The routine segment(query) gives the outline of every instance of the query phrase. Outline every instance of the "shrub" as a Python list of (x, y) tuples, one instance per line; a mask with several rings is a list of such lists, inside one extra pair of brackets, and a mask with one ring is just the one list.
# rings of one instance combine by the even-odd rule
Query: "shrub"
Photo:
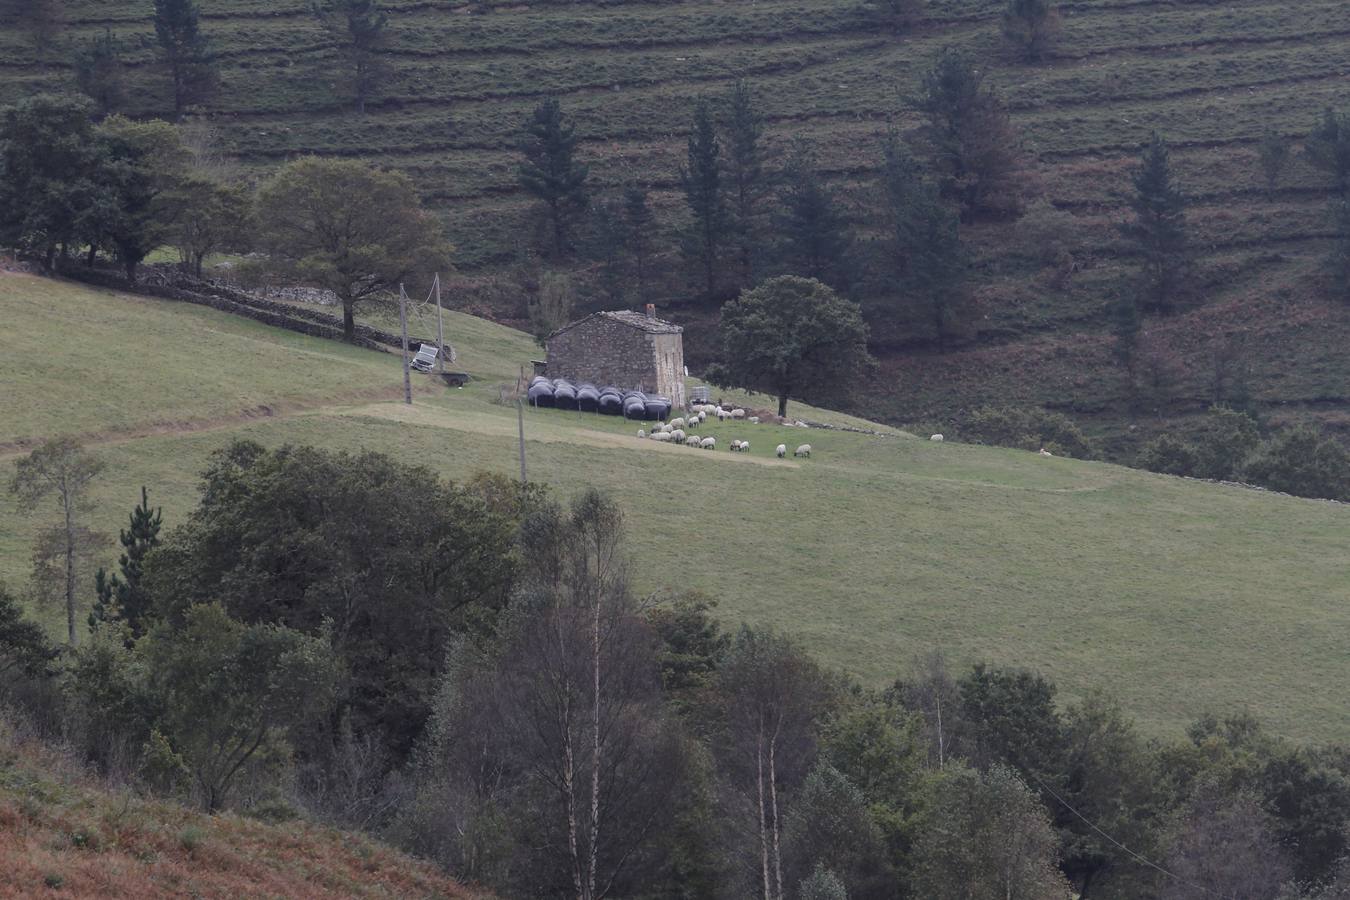
[(1094, 458), (1099, 454), (1095, 443), (1082, 432), (1074, 422), (1065, 415), (1038, 408), (984, 407), (971, 413), (958, 432), (960, 438), (969, 442), (1031, 450), (1047, 447), (1060, 454), (1085, 459)]
[(1246, 480), (1275, 490), (1299, 496), (1343, 500), (1350, 500), (1350, 451), (1334, 440), (1323, 436), (1313, 428), (1301, 426), (1280, 433), (1263, 445), (1242, 469)]
[(1149, 471), (1181, 476), (1195, 476), (1198, 466), (1198, 455), (1196, 449), (1192, 444), (1170, 434), (1164, 434), (1146, 444), (1142, 450), (1138, 459), (1138, 466)]
[(1223, 481), (1235, 477), (1248, 457), (1255, 451), (1261, 440), (1258, 424), (1251, 416), (1224, 406), (1216, 405), (1210, 409), (1201, 427), (1192, 440), (1196, 457), (1195, 475)]

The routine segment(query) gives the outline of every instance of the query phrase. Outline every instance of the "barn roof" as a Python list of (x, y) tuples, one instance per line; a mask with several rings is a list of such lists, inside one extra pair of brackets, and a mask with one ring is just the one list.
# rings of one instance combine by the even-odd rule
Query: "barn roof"
[(576, 327), (595, 318), (602, 317), (634, 328), (647, 333), (658, 334), (682, 334), (683, 328), (675, 324), (637, 312), (628, 310), (614, 310), (597, 312), (564, 326), (550, 334), (550, 338)]

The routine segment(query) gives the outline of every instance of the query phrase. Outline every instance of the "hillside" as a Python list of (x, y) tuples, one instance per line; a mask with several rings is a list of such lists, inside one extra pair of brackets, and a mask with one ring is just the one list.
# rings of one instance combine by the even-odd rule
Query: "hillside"
[[(525, 418), (529, 474), (563, 496), (591, 484), (613, 492), (626, 510), (639, 590), (697, 589), (717, 598), (722, 621), (771, 624), (799, 635), (822, 659), (878, 686), (905, 672), (914, 653), (940, 647), (960, 666), (979, 660), (1037, 668), (1055, 679), (1069, 698), (1098, 686), (1116, 693), (1147, 731), (1175, 733), (1201, 712), (1251, 710), (1280, 734), (1309, 741), (1350, 739), (1343, 706), (1350, 613), (1346, 592), (1350, 514), (1347, 507), (1017, 451), (839, 431), (711, 425), (705, 433), (752, 440), (751, 454), (709, 453), (636, 441), (633, 427), (610, 418), (532, 409)], [(414, 406), (398, 403), (398, 358), (283, 332), (210, 310), (20, 275), (0, 276), (0, 383), (26, 387), (0, 395), (0, 461), (7, 466), (34, 438), (72, 432), (85, 436), (108, 467), (94, 491), (93, 525), (114, 533), (145, 483), (172, 528), (195, 504), (196, 479), (209, 452), (235, 437), (387, 452), (458, 479), (483, 470), (517, 472), (515, 408), (497, 404), (498, 384), (509, 382), (537, 348), (526, 335), (457, 313), (448, 322), (462, 365), (479, 379), (456, 391), (419, 376)], [(0, 578), (21, 585), (39, 518), (6, 515), (0, 535)], [(95, 332), (99, 348), (55, 367), (50, 361), (52, 335)], [(773, 445), (809, 441), (816, 450), (811, 460), (773, 460)], [(797, 416), (843, 424), (858, 421), (793, 404)]]
[(21, 740), (6, 722), (0, 721), (0, 896), (135, 898), (262, 896), (297, 898), (468, 898), (476, 896), (431, 867), (360, 836), (302, 823), (268, 824), (232, 815), (208, 816), (172, 803), (139, 799), (128, 789), (112, 789), (89, 776), (68, 758), (38, 742)]
[[(869, 233), (868, 182), (878, 163), (877, 137), (892, 120), (905, 130), (917, 122), (911, 99), (920, 76), (942, 47), (957, 46), (981, 60), (1013, 113), (1043, 198), (1067, 214), (1077, 270), (1061, 285), (1028, 256), (1026, 223), (969, 225), (965, 240), (975, 251), (975, 305), (966, 342), (950, 354), (933, 353), (921, 331), (877, 349), (884, 362), (871, 415), (897, 423), (940, 417), (987, 402), (1042, 403), (1073, 412), (1111, 440), (1131, 443), (1130, 424), (1146, 432), (1207, 406), (1239, 370), (1258, 406), (1278, 421), (1314, 416), (1343, 429), (1350, 372), (1341, 349), (1350, 338), (1350, 312), (1321, 300), (1321, 262), (1330, 234), (1327, 181), (1299, 158), (1297, 140), (1315, 125), (1324, 107), (1342, 104), (1350, 52), (1350, 9), (1340, 0), (1189, 2), (1082, 0), (1061, 3), (1065, 34), (1044, 65), (1019, 65), (1001, 49), (996, 0), (932, 0), (920, 24), (896, 39), (868, 23), (859, 0), (693, 0), (689, 2), (473, 3), (456, 0), (389, 0), (391, 78), (361, 117), (340, 106), (332, 86), (336, 50), (301, 1), (214, 0), (204, 4), (205, 27), (221, 57), (222, 85), (209, 119), (221, 147), (254, 175), (299, 152), (357, 155), (408, 170), (448, 225), (462, 273), (453, 301), (510, 320), (522, 316), (522, 295), (512, 280), (530, 232), (530, 205), (515, 183), (515, 147), (519, 125), (541, 96), (557, 95), (576, 124), (598, 192), (609, 196), (630, 181), (648, 185), (667, 230), (681, 214), (676, 178), (694, 101), (705, 96), (721, 101), (734, 78), (746, 78), (767, 120), (766, 140), (778, 166), (790, 143), (804, 142), (845, 192), (863, 237)], [(1146, 323), (1151, 342), (1178, 360), (1171, 394), (1146, 418), (1130, 413), (1106, 332), (1107, 309), (1130, 273), (1116, 230), (1137, 148), (1155, 128), (1174, 145), (1173, 162), (1192, 203), (1188, 216), (1200, 269), (1195, 302), (1179, 315)], [(165, 79), (155, 74), (147, 5), (65, 0), (66, 29), (44, 55), (16, 28), (0, 36), (0, 101), (70, 82), (69, 48), (107, 28), (124, 43), (134, 112), (163, 112)], [(672, 266), (657, 293), (674, 316), (693, 325), (695, 359), (710, 348), (712, 312), (687, 305), (690, 293)], [(1295, 140), (1289, 167), (1272, 188), (1256, 164), (1256, 141), (1267, 128)]]

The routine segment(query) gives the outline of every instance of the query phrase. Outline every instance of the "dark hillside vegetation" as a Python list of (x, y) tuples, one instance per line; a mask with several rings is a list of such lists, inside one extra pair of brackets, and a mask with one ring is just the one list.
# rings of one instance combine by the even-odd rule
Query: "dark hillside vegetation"
[[(351, 92), (353, 37), (311, 14), (308, 3), (217, 0), (202, 5), (200, 22), (219, 81), (200, 108), (220, 148), (256, 175), (299, 153), (353, 155), (406, 170), (445, 223), (463, 274), (455, 302), (522, 322), (543, 268), (568, 271), (584, 304), (627, 305), (653, 298), (690, 326), (691, 357), (701, 363), (715, 348), (716, 309), (675, 247), (687, 216), (679, 175), (695, 105), (705, 97), (720, 123), (731, 118), (732, 84), (742, 78), (762, 121), (764, 165), (773, 180), (800, 154), (827, 180), (857, 237), (875, 353), (883, 363), (868, 411), (893, 421), (952, 420), (983, 404), (1051, 406), (1081, 419), (1123, 455), (1172, 421), (1236, 399), (1226, 371), (1239, 370), (1252, 404), (1278, 422), (1310, 419), (1339, 430), (1344, 427), (1350, 311), (1336, 298), (1326, 261), (1337, 233), (1333, 175), (1312, 164), (1306, 145), (1328, 107), (1343, 108), (1350, 53), (1350, 11), (1338, 0), (1153, 3), (1060, 3), (1053, 40), (1027, 48), (994, 0), (917, 3), (915, 15), (878, 19), (889, 7), (855, 0), (653, 3), (384, 2), (387, 22), (367, 55), (378, 58), (380, 78), (363, 86), (359, 114)], [(927, 316), (885, 277), (875, 255), (884, 226), (873, 205), (883, 134), (892, 126), (912, 140), (922, 122), (918, 102), (923, 75), (948, 47), (973, 60), (1004, 105), (1020, 142), (1025, 183), (1021, 217), (973, 218), (960, 226), (971, 264), (967, 303), (942, 353)], [(551, 229), (517, 176), (522, 127), (544, 97), (556, 97), (575, 131), (593, 202), (616, 202), (633, 184), (647, 189), (658, 232), (652, 273), (640, 281), (606, 282), (604, 259), (582, 241), (570, 259), (547, 260)], [(1175, 177), (1185, 193), (1193, 271), (1188, 290), (1168, 315), (1146, 314), (1141, 335), (1155, 357), (1176, 360), (1165, 390), (1145, 402), (1113, 353), (1112, 310), (1133, 284), (1134, 254), (1120, 232), (1139, 150), (1156, 130), (1169, 143)], [(53, 0), (49, 20), (26, 19), (0, 31), (0, 100), (76, 83), (76, 51), (101, 39), (115, 43), (124, 112), (172, 117), (175, 101), (145, 5)]]

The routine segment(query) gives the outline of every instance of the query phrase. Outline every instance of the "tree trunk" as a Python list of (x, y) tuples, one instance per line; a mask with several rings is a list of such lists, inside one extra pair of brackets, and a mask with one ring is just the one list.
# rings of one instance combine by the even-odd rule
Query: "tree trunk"
[(756, 751), (757, 761), (758, 820), (761, 849), (762, 879), (764, 900), (772, 900), (769, 866), (769, 853), (766, 829), (766, 813), (764, 793), (763, 752), (763, 728), (762, 713)]
[(787, 409), (788, 397), (786, 390), (779, 394), (778, 403), (778, 416), (781, 418), (785, 418)]
[(73, 648), (79, 642), (76, 626), (76, 588), (75, 557), (76, 553), (73, 514), (72, 506), (75, 499), (64, 492), (62, 498), (65, 522), (65, 593), (68, 633), (68, 642)]
[(343, 299), (343, 331), (344, 341), (353, 342), (355, 337), (354, 306), (354, 301), (349, 299)]
[(588, 890), (586, 895), (587, 899), (595, 897), (600, 826), (600, 776), (602, 759), (600, 742), (601, 728), (601, 665), (600, 612), (601, 600), (598, 587), (593, 605), (592, 634), (593, 691), (592, 720), (591, 805), (591, 823), (588, 868)]
[(783, 880), (781, 862), (780, 833), (780, 825), (776, 786), (776, 752), (777, 728), (775, 734), (769, 745), (769, 775), (768, 779), (771, 801), (773, 853), (777, 900), (784, 900)]
[(91, 244), (86, 259), (86, 268), (93, 268), (95, 264), (96, 260), (97, 246)]
[(56, 251), (56, 245), (53, 243), (48, 245), (45, 252), (44, 263), (45, 271), (50, 272), (54, 271)]
[(133, 287), (136, 283), (136, 278), (137, 262), (131, 259), (127, 259), (124, 264), (127, 279), (127, 283)]

